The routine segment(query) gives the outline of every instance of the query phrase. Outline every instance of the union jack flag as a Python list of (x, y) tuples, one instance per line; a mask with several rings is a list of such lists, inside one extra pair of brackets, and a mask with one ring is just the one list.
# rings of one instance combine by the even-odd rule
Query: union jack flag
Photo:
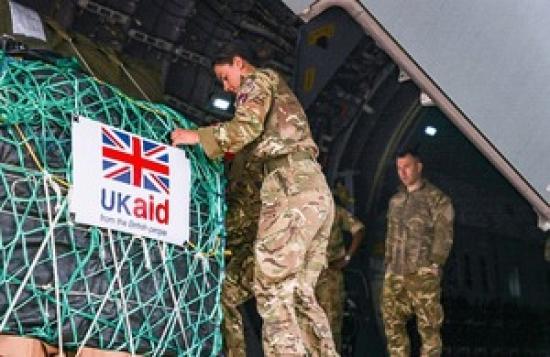
[(102, 141), (103, 171), (104, 177), (110, 179), (156, 192), (169, 193), (169, 157), (166, 145), (155, 143), (141, 138), (112, 128), (102, 127)]

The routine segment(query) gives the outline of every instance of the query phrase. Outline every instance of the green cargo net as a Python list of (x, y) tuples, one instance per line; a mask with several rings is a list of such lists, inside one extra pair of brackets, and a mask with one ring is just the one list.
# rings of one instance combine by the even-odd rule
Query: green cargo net
[(79, 115), (114, 126), (156, 141), (167, 142), (170, 132), (176, 126), (190, 128), (194, 124), (166, 106), (130, 99), (114, 88), (86, 75), (70, 60), (59, 60), (53, 64), (15, 59), (0, 52), (0, 334), (32, 336), (66, 350), (77, 350), (84, 345), (110, 350), (126, 351), (151, 356), (214, 356), (219, 354), (221, 343), (219, 328), (221, 318), (220, 291), (223, 274), (223, 226), (224, 206), (222, 193), (224, 189), (223, 165), (208, 160), (201, 149), (187, 148), (186, 153), (192, 165), (190, 220), (190, 240), (182, 247), (100, 228), (75, 224), (68, 210), (71, 180), (71, 119)]

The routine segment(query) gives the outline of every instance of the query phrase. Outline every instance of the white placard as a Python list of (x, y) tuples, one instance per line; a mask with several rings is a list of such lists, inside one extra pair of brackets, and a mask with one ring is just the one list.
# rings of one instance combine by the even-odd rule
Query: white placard
[(72, 143), (73, 183), (70, 210), (75, 213), (75, 222), (102, 227), (156, 239), (179, 245), (183, 244), (189, 237), (190, 163), (183, 151), (83, 117), (72, 122)]
[(12, 30), (14, 34), (18, 34), (39, 39), (46, 42), (46, 37), (43, 26), (42, 20), (37, 12), (15, 2), (10, 1), (9, 4), (12, 23)]

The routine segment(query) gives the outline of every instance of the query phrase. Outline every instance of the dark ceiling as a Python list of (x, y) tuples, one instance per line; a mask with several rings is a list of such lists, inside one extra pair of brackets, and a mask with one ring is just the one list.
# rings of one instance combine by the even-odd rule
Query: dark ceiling
[(278, 69), (290, 80), (294, 66), (294, 49), (297, 33), (301, 20), (279, 1), (265, 0), (232, 0), (228, 1), (208, 0), (195, 1), (191, 0), (94, 0), (54, 0), (50, 1), (16, 0), (21, 4), (36, 10), (42, 15), (55, 19), (65, 30), (82, 34), (98, 43), (109, 46), (133, 58), (141, 59), (161, 72), (165, 101), (199, 124), (207, 123), (216, 120), (208, 111), (210, 96), (221, 90), (211, 71), (210, 60), (223, 44), (235, 38), (245, 39), (256, 49), (260, 58), (267, 64)]

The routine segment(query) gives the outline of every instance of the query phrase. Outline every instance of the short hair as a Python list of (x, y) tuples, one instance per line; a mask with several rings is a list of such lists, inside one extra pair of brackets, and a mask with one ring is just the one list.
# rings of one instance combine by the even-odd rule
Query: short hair
[(406, 157), (404, 156), (410, 155), (420, 162), (423, 162), (421, 155), (419, 153), (418, 149), (418, 145), (414, 145), (416, 146), (409, 146), (403, 147), (397, 150), (396, 155), (396, 159)]
[(231, 64), (235, 56), (238, 56), (244, 59), (248, 62), (253, 65), (257, 62), (257, 56), (255, 52), (251, 46), (246, 42), (242, 40), (235, 40), (224, 45), (220, 50), (214, 57), (212, 61), (212, 65)]

